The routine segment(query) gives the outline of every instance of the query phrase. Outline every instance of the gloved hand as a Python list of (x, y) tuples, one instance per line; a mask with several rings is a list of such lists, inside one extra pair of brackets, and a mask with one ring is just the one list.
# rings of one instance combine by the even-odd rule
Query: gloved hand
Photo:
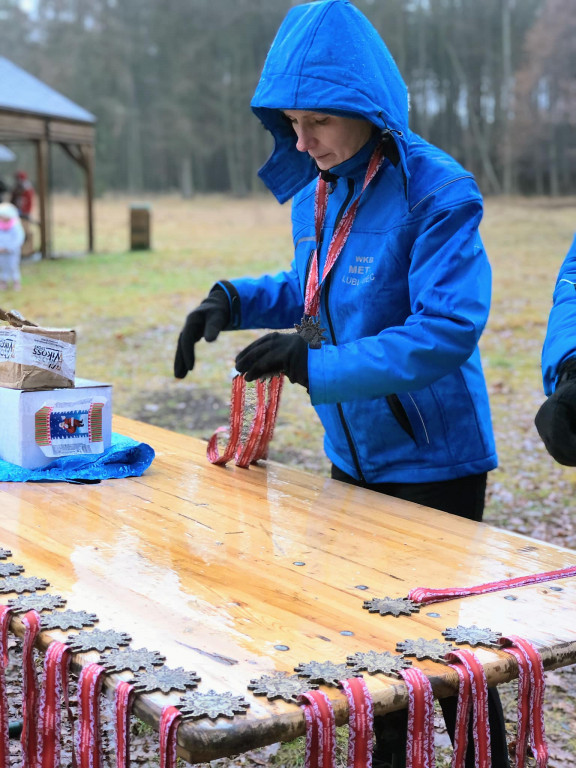
[(549, 453), (558, 463), (568, 466), (576, 466), (576, 358), (571, 358), (562, 365), (555, 392), (542, 404), (535, 418), (536, 427)]
[(209, 342), (215, 341), (221, 331), (229, 325), (231, 315), (229, 299), (225, 291), (218, 287), (214, 287), (200, 305), (188, 315), (178, 340), (174, 364), (174, 374), (176, 378), (182, 379), (194, 368), (195, 360), (194, 345), (203, 337)]
[(308, 345), (298, 333), (284, 333), (272, 332), (255, 341), (238, 354), (235, 363), (236, 369), (243, 374), (248, 382), (273, 374), (284, 373), (292, 383), (297, 383), (308, 389), (309, 382), (308, 375)]

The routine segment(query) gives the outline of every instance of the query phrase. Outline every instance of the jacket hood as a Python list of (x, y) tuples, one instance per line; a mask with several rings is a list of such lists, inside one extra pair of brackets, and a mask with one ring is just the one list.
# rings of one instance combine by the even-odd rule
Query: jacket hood
[(323, 112), (367, 119), (383, 131), (391, 131), (397, 144), (404, 172), (408, 178), (406, 163), (406, 142), (408, 131), (408, 91), (394, 60), (379, 34), (365, 16), (347, 0), (322, 0), (293, 7), (288, 13), (280, 27), (269, 52), (251, 104), (254, 112), (275, 138), (273, 154), (259, 172), (260, 177), (281, 203), (285, 202), (318, 175), (318, 169), (308, 154), (297, 151), (295, 132), (280, 110), (293, 109)]

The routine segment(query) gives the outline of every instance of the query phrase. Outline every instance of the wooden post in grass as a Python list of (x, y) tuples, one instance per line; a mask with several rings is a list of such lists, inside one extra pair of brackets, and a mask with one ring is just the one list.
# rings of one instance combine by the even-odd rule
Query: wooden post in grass
[(132, 203), (130, 206), (130, 250), (147, 250), (151, 249), (150, 232), (151, 214), (150, 205), (145, 203)]

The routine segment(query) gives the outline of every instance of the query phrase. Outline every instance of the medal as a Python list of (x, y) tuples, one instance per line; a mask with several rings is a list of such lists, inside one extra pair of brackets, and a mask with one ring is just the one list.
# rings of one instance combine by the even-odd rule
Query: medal
[(320, 349), (323, 343), (326, 339), (325, 333), (326, 329), (320, 326), (320, 319), (317, 317), (311, 317), (304, 315), (301, 321), (301, 324), (295, 324), (295, 328), (298, 333), (306, 342), (311, 349)]

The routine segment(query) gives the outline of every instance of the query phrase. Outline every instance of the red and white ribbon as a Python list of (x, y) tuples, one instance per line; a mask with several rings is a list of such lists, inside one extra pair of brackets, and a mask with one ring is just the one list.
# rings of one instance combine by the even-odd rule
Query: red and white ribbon
[(409, 698), (408, 713), (408, 725), (406, 763), (406, 768), (435, 768), (434, 721), (434, 700), (430, 681), (422, 671), (415, 667), (398, 671), (407, 685)]
[(374, 715), (372, 698), (363, 677), (355, 677), (339, 681), (348, 701), (349, 713), (349, 734), (347, 768), (371, 768), (372, 764), (373, 736), (373, 727)]
[(78, 728), (77, 749), (81, 768), (101, 768), (102, 764), (101, 732), (100, 725), (100, 697), (105, 669), (96, 663), (90, 663), (81, 670), (78, 682)]
[(69, 647), (62, 643), (55, 641), (50, 644), (45, 654), (43, 679), (39, 705), (38, 720), (38, 753), (37, 762), (39, 768), (59, 768), (60, 764), (61, 744), (61, 702), (63, 696), (67, 708), (70, 721), (72, 722), (68, 703), (68, 687), (71, 652)]
[[(457, 702), (456, 720), (454, 738), (454, 746), (451, 764), (451, 768), (459, 768), (465, 765), (465, 760), (468, 744), (468, 730), (472, 705), (472, 689), (470, 677), (461, 663), (455, 663), (451, 665), (457, 673), (459, 678), (459, 690)], [(448, 654), (447, 658), (449, 661), (450, 657)]]
[[(217, 465), (224, 465), (234, 458), (241, 438), (241, 434), (243, 419), (245, 388), (245, 382), (244, 377), (238, 375), (233, 378), (232, 387), (230, 413), (230, 422), (229, 427), (219, 427), (210, 438), (207, 449), (207, 457), (210, 462)], [(220, 436), (227, 432), (229, 433), (227, 444), (222, 455), (220, 453), (218, 443)]]
[(305, 764), (306, 768), (335, 768), (335, 755), (336, 739), (335, 718), (333, 708), (329, 699), (322, 691), (313, 690), (302, 694), (299, 697), (306, 721), (306, 737)]
[(177, 760), (177, 736), (182, 717), (181, 713), (176, 707), (169, 705), (162, 710), (159, 729), (160, 739), (160, 768), (176, 768)]
[(22, 768), (36, 768), (38, 745), (38, 737), (37, 722), (39, 693), (34, 661), (34, 646), (40, 630), (40, 616), (34, 609), (25, 613), (22, 618), (25, 629), (23, 648), (23, 698), (22, 713), (23, 725), (21, 737), (22, 751)]
[[(246, 382), (243, 376), (238, 375), (233, 378), (230, 411), (230, 422), (228, 427), (219, 427), (210, 438), (207, 449), (207, 457), (210, 462), (217, 465), (224, 465), (233, 459), (238, 466), (245, 468), (256, 461), (267, 457), (269, 444), (273, 434), (284, 376), (276, 375), (268, 379), (260, 379), (255, 382), (255, 408), (249, 426), (245, 423), (248, 418), (246, 403)], [(226, 432), (229, 438), (222, 454), (220, 452), (219, 441)], [(246, 427), (246, 437), (243, 436), (243, 427)]]
[(545, 768), (548, 763), (548, 748), (546, 740), (543, 712), (543, 703), (545, 688), (545, 682), (544, 671), (541, 656), (533, 644), (527, 640), (514, 635), (500, 638), (500, 643), (504, 646), (503, 650), (516, 658), (519, 670), (518, 693), (518, 716), (515, 763), (515, 768), (525, 768), (528, 739), (538, 768)]
[(328, 183), (319, 176), (316, 187), (315, 198), (315, 222), (316, 248), (312, 256), (309, 272), (305, 289), (305, 316), (317, 316), (319, 312), (321, 288), (343, 249), (350, 233), (356, 216), (361, 196), (364, 191), (376, 175), (385, 158), (383, 145), (379, 144), (374, 151), (368, 165), (362, 189), (359, 196), (352, 204), (341, 219), (329, 245), (321, 279), (319, 282), (318, 248), (321, 241), (328, 200)]
[(284, 375), (274, 376), (268, 380), (268, 387), (264, 423), (264, 427), (259, 445), (252, 461), (256, 461), (268, 458), (268, 448), (274, 434), (274, 428), (276, 425), (276, 418), (278, 415), (278, 407), (280, 404), (280, 397), (284, 383)]
[(135, 694), (135, 690), (134, 686), (122, 680), (115, 689), (115, 714), (116, 762), (117, 768), (129, 768), (130, 764), (130, 722), (133, 699)]
[(8, 631), (12, 615), (11, 609), (7, 606), (0, 606), (0, 768), (10, 768), (9, 729), (9, 723), (8, 708), (5, 673), (8, 663)]
[(488, 705), (488, 691), (486, 678), (482, 664), (472, 652), (464, 649), (460, 649), (447, 654), (446, 658), (457, 672), (460, 679), (452, 768), (464, 768), (468, 737), (468, 729), (471, 709), (473, 713), (473, 734), (475, 753), (475, 768), (491, 768), (491, 750)]
[[(265, 379), (258, 379), (255, 383), (255, 398), (256, 400), (255, 409), (246, 439), (243, 443), (241, 440), (236, 453), (235, 460), (236, 465), (244, 468), (248, 467), (253, 460), (255, 456), (261, 441), (265, 424), (266, 406), (266, 389), (267, 387)], [(244, 401), (246, 404), (246, 397)]]
[(434, 589), (419, 587), (412, 589), (407, 597), (414, 602), (421, 604), (435, 603), (453, 599), (492, 592), (576, 576), (576, 566), (571, 566), (566, 568), (553, 571), (545, 572), (482, 584), (477, 586), (458, 588)]

